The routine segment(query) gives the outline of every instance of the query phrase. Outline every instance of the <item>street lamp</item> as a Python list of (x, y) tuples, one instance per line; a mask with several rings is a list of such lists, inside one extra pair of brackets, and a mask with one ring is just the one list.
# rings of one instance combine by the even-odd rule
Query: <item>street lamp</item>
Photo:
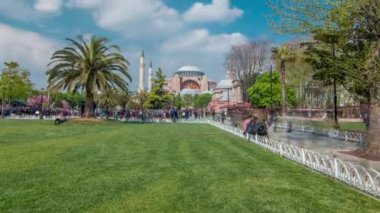
[(273, 116), (274, 112), (273, 105), (273, 67), (274, 65), (272, 61), (271, 61), (265, 66), (267, 70), (269, 67), (270, 81), (270, 118), (269, 123), (271, 124), (273, 121)]
[(272, 80), (273, 66), (271, 62), (270, 65), (270, 99), (271, 103), (270, 114), (270, 123), (272, 123), (273, 119), (273, 84)]
[(43, 119), (43, 96), (44, 88), (41, 88), (41, 98), (40, 96), (41, 100), (39, 101), (41, 101), (40, 110), (41, 108), (40, 113), (40, 119)]
[(14, 80), (14, 76), (13, 69), (11, 69), (10, 72), (9, 76), (10, 78), (10, 97), (9, 95), (10, 116), (12, 116), (13, 108), (13, 90)]
[(5, 88), (4, 85), (1, 86), (2, 90), (2, 96), (1, 111), (1, 118), (4, 119), (4, 99), (5, 95), (4, 97), (5, 92)]

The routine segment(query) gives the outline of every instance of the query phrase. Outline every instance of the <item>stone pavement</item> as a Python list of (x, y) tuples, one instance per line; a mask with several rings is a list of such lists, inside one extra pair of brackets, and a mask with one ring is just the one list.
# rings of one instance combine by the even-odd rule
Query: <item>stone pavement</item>
[(350, 151), (360, 149), (359, 143), (353, 142), (346, 142), (342, 140), (321, 136), (315, 134), (296, 132), (287, 133), (284, 129), (277, 129), (277, 132), (273, 132), (273, 128), (270, 128), (269, 134), (272, 139), (278, 140), (285, 143), (300, 147), (313, 151), (320, 153), (322, 155), (334, 156), (335, 155), (342, 160), (349, 162), (355, 165), (360, 165), (368, 169), (374, 169), (380, 172), (380, 161), (371, 161), (352, 156), (347, 154), (341, 153), (338, 151)]

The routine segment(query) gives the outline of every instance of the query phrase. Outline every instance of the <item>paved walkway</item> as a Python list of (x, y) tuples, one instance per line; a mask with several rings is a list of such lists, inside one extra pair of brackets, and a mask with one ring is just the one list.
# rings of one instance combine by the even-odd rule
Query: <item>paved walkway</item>
[(271, 127), (269, 133), (271, 138), (278, 140), (285, 143), (300, 147), (330, 156), (335, 155), (342, 160), (349, 162), (356, 165), (360, 165), (368, 169), (372, 168), (380, 172), (380, 161), (370, 161), (345, 154), (338, 152), (341, 151), (347, 151), (356, 150), (360, 148), (359, 143), (351, 142), (346, 142), (342, 140), (330, 138), (328, 137), (315, 135), (315, 134), (296, 132), (288, 133), (283, 129), (277, 129), (277, 132), (273, 132)]

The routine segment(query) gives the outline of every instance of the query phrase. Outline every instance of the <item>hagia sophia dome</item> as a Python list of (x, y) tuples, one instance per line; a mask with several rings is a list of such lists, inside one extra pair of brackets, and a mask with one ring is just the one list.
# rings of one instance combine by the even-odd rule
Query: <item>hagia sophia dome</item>
[(209, 91), (209, 83), (207, 75), (203, 72), (196, 66), (190, 65), (180, 67), (177, 71), (173, 73), (172, 77), (166, 81), (166, 89), (174, 93), (184, 95), (188, 94), (191, 95), (200, 94), (204, 92)]

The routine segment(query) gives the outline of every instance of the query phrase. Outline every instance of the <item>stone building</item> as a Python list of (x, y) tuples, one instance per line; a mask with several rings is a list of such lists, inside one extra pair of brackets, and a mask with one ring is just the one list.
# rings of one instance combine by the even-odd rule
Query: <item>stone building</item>
[(166, 80), (166, 84), (165, 89), (170, 92), (183, 95), (185, 94), (189, 94), (193, 95), (208, 92), (210, 83), (206, 74), (199, 69), (198, 67), (194, 66), (184, 66), (180, 68), (179, 67), (178, 71), (173, 74), (171, 78)]
[(226, 73), (226, 78), (220, 81), (213, 90), (212, 100), (209, 105), (210, 110), (219, 113), (227, 111), (229, 109), (240, 109), (238, 108), (244, 109), (252, 107), (249, 102), (243, 102), (240, 85), (240, 81), (234, 79), (234, 74), (230, 71)]

